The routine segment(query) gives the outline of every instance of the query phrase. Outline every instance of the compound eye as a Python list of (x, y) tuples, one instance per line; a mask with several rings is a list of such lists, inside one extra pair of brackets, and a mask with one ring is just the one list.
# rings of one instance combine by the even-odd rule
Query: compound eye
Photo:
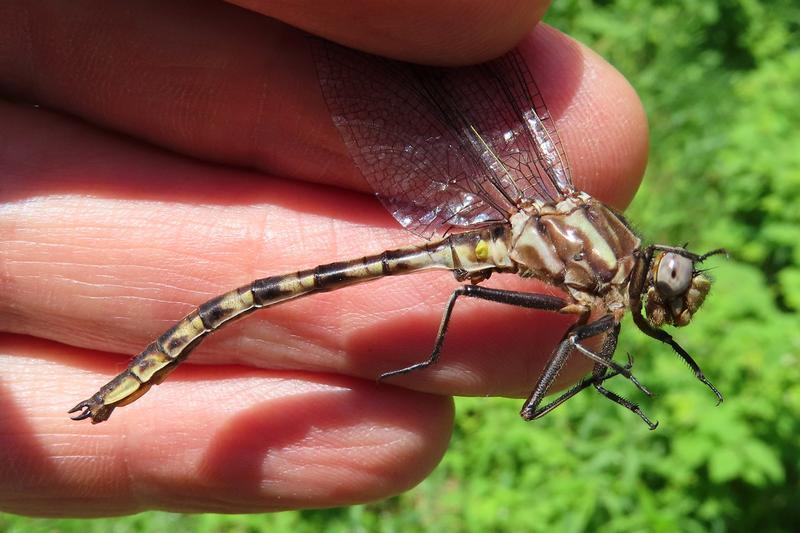
[(663, 255), (659, 262), (655, 278), (656, 290), (669, 299), (687, 292), (692, 280), (694, 267), (692, 260), (677, 254), (670, 252)]

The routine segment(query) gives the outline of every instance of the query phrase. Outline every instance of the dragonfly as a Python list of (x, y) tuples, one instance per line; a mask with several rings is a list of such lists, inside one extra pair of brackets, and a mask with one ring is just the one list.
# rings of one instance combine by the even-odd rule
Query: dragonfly
[[(656, 426), (638, 405), (607, 389), (604, 382), (620, 374), (648, 396), (653, 395), (632, 373), (633, 359), (622, 365), (614, 361), (621, 321), (629, 310), (637, 327), (645, 334), (671, 347), (721, 403), (724, 397), (706, 377), (692, 357), (663, 327), (688, 325), (706, 297), (712, 283), (700, 266), (709, 256), (726, 253), (721, 249), (698, 255), (682, 246), (645, 245), (622, 214), (574, 187), (559, 134), (522, 54), (517, 49), (484, 64), (454, 68), (423, 66), (377, 57), (317, 39), (311, 43), (321, 91), (348, 153), (383, 205), (403, 227), (424, 240), (419, 244), (257, 280), (206, 301), (134, 356), (125, 370), (69, 411), (75, 420), (106, 421), (115, 409), (130, 403), (164, 380), (210, 333), (261, 308), (379, 278), (434, 269), (449, 269), (459, 283), (446, 304), (431, 353), (418, 363), (381, 374), (380, 381), (427, 368), (438, 361), (457, 300), (471, 298), (571, 315), (576, 318), (558, 343), (521, 410), (522, 419), (533, 420), (542, 417), (584, 389), (592, 387), (603, 396), (638, 415), (653, 430)], [(591, 374), (554, 399), (544, 403), (558, 374), (575, 352), (593, 362)], [(495, 273), (534, 278), (556, 288), (561, 295), (497, 289), (478, 284)], [(598, 350), (587, 349), (583, 341), (598, 337)]]

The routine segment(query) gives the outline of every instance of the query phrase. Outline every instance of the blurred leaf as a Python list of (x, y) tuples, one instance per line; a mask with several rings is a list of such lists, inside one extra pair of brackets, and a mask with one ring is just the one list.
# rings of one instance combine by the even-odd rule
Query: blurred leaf
[(741, 475), (743, 466), (743, 462), (735, 450), (728, 448), (723, 448), (711, 456), (711, 460), (709, 466), (709, 472), (712, 481), (716, 483), (726, 483)]

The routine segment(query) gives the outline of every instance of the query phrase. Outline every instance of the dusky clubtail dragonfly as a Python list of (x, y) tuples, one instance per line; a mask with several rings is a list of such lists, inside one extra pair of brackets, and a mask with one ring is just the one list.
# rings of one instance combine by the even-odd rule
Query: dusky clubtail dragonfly
[[(173, 371), (206, 336), (230, 322), (256, 310), (305, 296), (379, 278), (431, 269), (449, 269), (462, 284), (454, 290), (446, 306), (431, 354), (424, 361), (380, 375), (384, 379), (425, 368), (437, 362), (456, 302), (462, 296), (577, 316), (558, 344), (520, 413), (525, 420), (538, 419), (590, 385), (609, 399), (637, 414), (653, 430), (656, 426), (637, 405), (603, 387), (607, 379), (622, 374), (647, 395), (652, 395), (631, 373), (632, 359), (622, 366), (613, 360), (624, 312), (631, 309), (635, 325), (647, 335), (671, 346), (721, 402), (723, 396), (706, 378), (694, 360), (662, 327), (688, 325), (709, 291), (710, 281), (697, 266), (720, 249), (700, 255), (678, 246), (644, 245), (622, 214), (574, 188), (555, 124), (519, 51), (481, 65), (457, 68), (426, 67), (375, 57), (320, 40), (312, 43), (322, 93), (351, 157), (380, 200), (401, 225), (429, 242), (258, 280), (207, 301), (160, 336), (133, 359), (127, 368), (92, 396), (69, 411), (75, 420), (90, 418), (94, 424), (107, 420), (115, 408), (131, 403)], [(560, 370), (574, 351), (594, 362), (591, 374), (549, 403), (541, 405)], [(494, 289), (477, 285), (494, 273), (511, 273), (544, 281), (562, 291), (563, 296)], [(588, 350), (581, 341), (602, 335), (599, 351)]]

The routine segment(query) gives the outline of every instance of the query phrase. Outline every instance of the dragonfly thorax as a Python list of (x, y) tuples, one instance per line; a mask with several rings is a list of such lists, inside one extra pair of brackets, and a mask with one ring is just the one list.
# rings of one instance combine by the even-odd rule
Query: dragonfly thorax
[(534, 277), (562, 288), (576, 300), (585, 303), (594, 302), (610, 291), (611, 287), (621, 287), (627, 283), (635, 263), (634, 252), (640, 247), (640, 240), (627, 226), (619, 215), (583, 192), (554, 204), (533, 204), (509, 217), (511, 225), (511, 244), (509, 255), (519, 266), (519, 274)]

